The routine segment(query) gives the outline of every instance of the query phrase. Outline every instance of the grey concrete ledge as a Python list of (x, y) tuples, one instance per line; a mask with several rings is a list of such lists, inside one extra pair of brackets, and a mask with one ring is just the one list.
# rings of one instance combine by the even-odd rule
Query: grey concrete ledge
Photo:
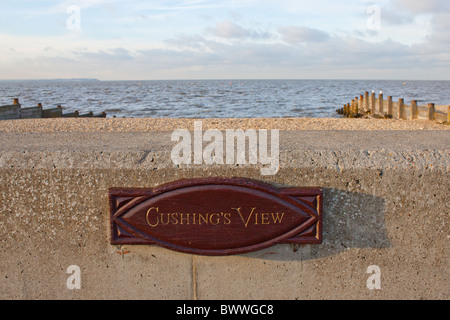
[[(280, 136), (280, 169), (292, 167), (318, 167), (342, 169), (349, 168), (407, 168), (440, 169), (447, 170), (450, 166), (449, 147), (450, 131), (281, 131)], [(122, 132), (108, 133), (26, 133), (22, 134), (12, 133), (0, 133), (0, 168), (33, 169), (43, 168), (54, 169), (94, 168), (113, 169), (153, 169), (174, 167), (171, 157), (171, 151), (176, 143), (171, 141), (171, 132), (156, 131), (151, 133), (126, 133)], [(194, 168), (198, 165), (189, 165), (182, 168)], [(205, 164), (204, 169), (209, 168)], [(253, 167), (248, 165), (243, 167)]]
[[(0, 298), (5, 299), (439, 299), (446, 300), (450, 297), (448, 264), (450, 167), (449, 130), (289, 130), (280, 132), (280, 171), (274, 176), (260, 176), (259, 166), (174, 166), (169, 155), (174, 143), (170, 140), (171, 130), (144, 132), (0, 132)], [(152, 246), (110, 246), (109, 241), (108, 189), (112, 187), (151, 187), (179, 179), (210, 176), (242, 176), (284, 186), (321, 186), (324, 190), (324, 244), (299, 246), (280, 245), (260, 251), (232, 257), (205, 257), (182, 254)], [(77, 265), (81, 270), (81, 289), (70, 290), (67, 286), (67, 267)], [(368, 287), (370, 265), (381, 269), (381, 288), (375, 290)]]

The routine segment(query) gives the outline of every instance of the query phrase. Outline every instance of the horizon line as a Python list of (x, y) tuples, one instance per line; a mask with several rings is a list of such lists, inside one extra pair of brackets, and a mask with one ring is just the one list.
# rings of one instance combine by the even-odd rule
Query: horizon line
[(191, 78), (169, 79), (109, 79), (87, 78), (82, 77), (80, 78), (37, 78), (15, 79), (0, 79), (0, 81), (82, 81), (105, 82), (123, 81), (124, 82), (135, 82), (158, 81), (255, 81), (259, 80), (282, 81), (290, 80), (295, 81), (365, 81), (436, 81), (450, 81), (450, 79), (405, 79), (399, 78), (395, 79), (377, 78), (372, 79), (362, 78)]

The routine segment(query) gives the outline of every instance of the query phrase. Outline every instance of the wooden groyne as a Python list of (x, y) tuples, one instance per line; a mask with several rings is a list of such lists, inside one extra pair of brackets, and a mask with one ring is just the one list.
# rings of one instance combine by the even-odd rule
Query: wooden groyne
[(450, 106), (436, 105), (433, 103), (429, 103), (425, 105), (419, 105), (416, 100), (412, 100), (409, 105), (405, 103), (404, 99), (400, 98), (397, 103), (393, 101), (392, 96), (388, 96), (386, 101), (384, 97), (382, 90), (378, 96), (373, 92), (369, 96), (369, 92), (354, 98), (350, 103), (346, 104), (341, 108), (336, 110), (337, 113), (349, 118), (369, 117), (373, 118), (411, 120), (418, 120), (416, 119), (435, 121), (448, 124), (450, 123)]
[(56, 108), (44, 109), (41, 103), (34, 107), (22, 108), (21, 104), (19, 103), (19, 99), (15, 98), (12, 105), (0, 106), (0, 120), (27, 119), (52, 118), (76, 118), (81, 117), (88, 118), (86, 117), (106, 118), (106, 113), (94, 114), (93, 112), (89, 112), (85, 114), (81, 114), (77, 111), (69, 113), (64, 113), (62, 106), (58, 105)]

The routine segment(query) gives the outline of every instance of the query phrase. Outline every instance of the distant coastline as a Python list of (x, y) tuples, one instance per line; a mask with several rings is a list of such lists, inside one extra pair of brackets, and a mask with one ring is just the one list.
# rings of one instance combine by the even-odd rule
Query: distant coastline
[(58, 81), (77, 82), (101, 82), (101, 80), (93, 78), (71, 78), (67, 79), (61, 78), (56, 78), (54, 79), (1, 79), (0, 81), (45, 81), (43, 82)]

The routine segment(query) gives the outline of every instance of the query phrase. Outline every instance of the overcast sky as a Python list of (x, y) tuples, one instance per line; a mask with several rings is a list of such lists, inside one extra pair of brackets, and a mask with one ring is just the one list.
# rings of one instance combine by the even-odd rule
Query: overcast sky
[(49, 0), (0, 0), (0, 79), (96, 78), (104, 80), (203, 79), (402, 79), (450, 80), (450, 0), (307, 0), (218, 0), (210, 1), (196, 0), (178, 1), (130, 0), (69, 0), (65, 1)]

